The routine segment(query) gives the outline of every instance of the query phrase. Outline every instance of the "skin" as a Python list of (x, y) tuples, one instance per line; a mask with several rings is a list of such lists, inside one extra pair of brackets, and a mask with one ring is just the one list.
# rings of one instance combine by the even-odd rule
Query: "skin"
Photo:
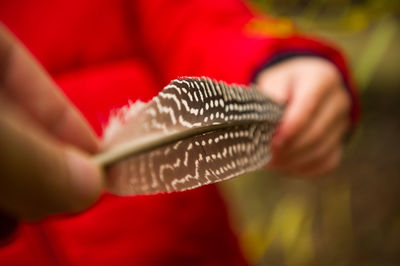
[[(96, 201), (104, 187), (101, 170), (89, 157), (98, 150), (99, 141), (81, 115), (62, 93), (46, 72), (33, 58), (23, 46), (4, 26), (0, 25), (0, 210), (23, 220), (37, 220), (54, 213), (77, 212), (86, 209)], [(298, 57), (285, 61), (262, 72), (258, 78), (258, 83), (262, 91), (278, 101), (287, 104), (282, 124), (273, 140), (274, 159), (269, 166), (285, 172), (295, 174), (320, 174), (331, 170), (339, 164), (343, 148), (342, 139), (349, 126), (350, 100), (341, 82), (341, 77), (336, 68), (328, 61), (317, 58)]]
[(66, 98), (45, 71), (3, 25), (0, 25), (0, 167), (1, 171), (0, 184), (0, 210), (24, 220), (36, 220), (48, 215), (56, 213), (80, 211), (90, 206), (99, 196), (103, 186), (100, 169), (90, 159), (89, 154), (95, 152), (98, 148), (98, 139), (80, 114)]
[(343, 139), (350, 126), (350, 107), (351, 103), (349, 95), (343, 85), (341, 75), (336, 67), (330, 61), (315, 57), (296, 57), (278, 64), (260, 73), (257, 80), (260, 90), (278, 102), (288, 104), (280, 126), (272, 141), (273, 159), (268, 166), (289, 174), (300, 176), (312, 176), (324, 174), (334, 169), (339, 165), (343, 151)]

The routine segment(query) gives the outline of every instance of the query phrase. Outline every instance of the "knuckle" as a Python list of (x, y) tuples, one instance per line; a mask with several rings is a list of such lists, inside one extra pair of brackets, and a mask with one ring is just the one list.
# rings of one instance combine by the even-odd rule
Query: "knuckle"
[(324, 65), (320, 67), (321, 70), (324, 75), (328, 78), (333, 81), (336, 81), (338, 78), (340, 81), (340, 73), (338, 69), (334, 64), (329, 61), (326, 60), (324, 63)]
[(322, 77), (327, 80), (331, 82), (335, 81), (340, 80), (340, 73), (338, 69), (333, 63), (328, 60), (320, 58), (313, 66), (309, 71), (312, 71), (312, 73), (315, 73), (315, 76), (320, 78)]

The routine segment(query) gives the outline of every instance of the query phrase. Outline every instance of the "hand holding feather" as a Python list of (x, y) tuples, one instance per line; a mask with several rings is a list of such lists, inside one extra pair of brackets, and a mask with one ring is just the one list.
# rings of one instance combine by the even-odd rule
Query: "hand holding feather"
[(293, 57), (262, 71), (258, 74), (257, 83), (260, 90), (276, 101), (286, 103), (285, 112), (279, 127), (279, 132), (273, 137), (272, 147), (274, 159), (267, 165), (281, 172), (298, 176), (311, 176), (320, 175), (332, 170), (338, 166), (344, 150), (345, 143), (344, 139), (357, 118), (357, 102), (356, 97), (351, 100), (351, 91), (344, 85), (342, 75), (337, 67), (329, 60), (317, 57)]
[(121, 110), (117, 115), (110, 119), (110, 123), (105, 132), (103, 152), (96, 156), (95, 160), (106, 168), (106, 187), (113, 193), (121, 195), (150, 194), (161, 192), (181, 191), (224, 180), (261, 168), (270, 160), (271, 155), (269, 146), (272, 136), (278, 125), (283, 111), (283, 106), (272, 101), (254, 88), (217, 82), (207, 78), (184, 77), (173, 81), (148, 103), (136, 103)]

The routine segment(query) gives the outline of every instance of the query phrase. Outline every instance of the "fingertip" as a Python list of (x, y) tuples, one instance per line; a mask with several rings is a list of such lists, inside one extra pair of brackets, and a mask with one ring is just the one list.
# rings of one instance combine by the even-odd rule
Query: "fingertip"
[(261, 92), (274, 101), (280, 104), (284, 104), (288, 101), (289, 97), (290, 89), (289, 91), (290, 85), (288, 84), (280, 84), (274, 83), (272, 84), (269, 83), (265, 84), (259, 84)]
[(267, 93), (267, 96), (271, 98), (274, 101), (280, 104), (285, 104), (288, 100), (289, 97), (288, 96), (287, 92), (283, 89), (279, 90), (274, 91), (274, 93)]
[(70, 178), (71, 194), (74, 194), (69, 198), (73, 199), (70, 207), (71, 211), (79, 211), (83, 210), (88, 207), (96, 201), (99, 197), (102, 190), (104, 186), (102, 174), (100, 167), (91, 160), (90, 157), (73, 149), (71, 149), (66, 151), (66, 157), (70, 174)]
[(286, 111), (283, 116), (281, 125), (276, 140), (276, 144), (282, 147), (288, 144), (299, 131), (304, 127), (307, 122), (306, 116), (301, 111), (295, 104), (291, 104)]
[(280, 153), (285, 146), (287, 146), (287, 145), (290, 140), (291, 135), (290, 132), (291, 132), (288, 123), (287, 115), (285, 114), (282, 119), (281, 125), (279, 127), (272, 140), (271, 144), (272, 148), (275, 153)]

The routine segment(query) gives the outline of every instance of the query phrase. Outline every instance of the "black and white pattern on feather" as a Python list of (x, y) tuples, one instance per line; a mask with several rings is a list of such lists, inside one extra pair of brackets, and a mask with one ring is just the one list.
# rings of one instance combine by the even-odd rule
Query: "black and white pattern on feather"
[(229, 86), (223, 82), (216, 82), (208, 78), (183, 78), (171, 82), (154, 100), (153, 105), (148, 107), (148, 112), (152, 115), (151, 124), (145, 125), (150, 128), (161, 128), (164, 130), (169, 130), (169, 125), (178, 125), (189, 128), (195, 127), (242, 121), (263, 121), (267, 120), (276, 122), (279, 117), (280, 110), (279, 105), (277, 105), (254, 89), (233, 84)]
[[(112, 135), (105, 143), (105, 147), (111, 150), (121, 151), (118, 160), (107, 167), (107, 186), (112, 193), (122, 195), (151, 194), (161, 192), (181, 191), (228, 179), (262, 167), (270, 160), (269, 144), (283, 111), (283, 107), (252, 88), (236, 85), (228, 85), (223, 82), (217, 82), (207, 78), (194, 78), (186, 77), (173, 81), (151, 101), (137, 111), (131, 122), (127, 120), (127, 126), (123, 130)], [(124, 148), (130, 152), (125, 153)]]
[(150, 152), (131, 157), (114, 164), (109, 170), (109, 181), (114, 193), (121, 195), (144, 194), (151, 194), (163, 191), (167, 192), (191, 189), (204, 185), (221, 181), (258, 169), (265, 165), (271, 159), (268, 145), (271, 138), (272, 131), (269, 124), (263, 123), (257, 123), (249, 125), (236, 126), (228, 131), (222, 129), (201, 134), (194, 137), (181, 140)]
[(266, 121), (273, 124), (278, 123), (283, 111), (283, 107), (257, 91), (254, 87), (240, 86), (236, 84), (228, 85), (224, 82), (219, 82), (203, 77), (186, 77), (174, 80), (168, 85), (142, 109), (137, 112), (134, 122), (130, 125), (133, 129), (128, 129), (112, 135), (112, 137), (105, 139), (105, 148), (116, 146), (121, 143), (124, 145), (131, 139), (150, 138), (157, 138), (190, 129), (203, 128), (210, 126), (238, 124)]

